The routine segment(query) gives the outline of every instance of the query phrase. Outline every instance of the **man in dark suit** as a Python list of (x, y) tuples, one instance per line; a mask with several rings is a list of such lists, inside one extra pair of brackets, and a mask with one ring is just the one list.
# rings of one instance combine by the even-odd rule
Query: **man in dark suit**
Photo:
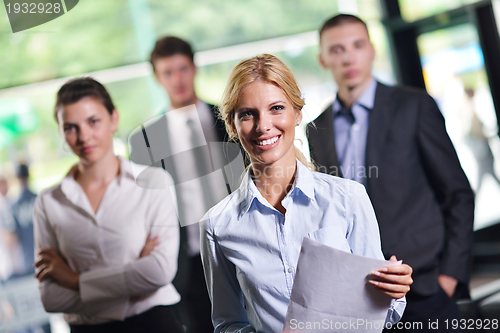
[[(225, 142), (227, 138), (224, 122), (218, 119), (216, 107), (198, 99), (194, 87), (194, 80), (196, 73), (196, 67), (193, 61), (194, 56), (189, 43), (175, 37), (166, 37), (157, 41), (151, 56), (151, 60), (156, 78), (168, 95), (171, 105), (165, 114), (145, 122), (136, 132), (130, 135), (129, 142), (131, 149), (130, 159), (139, 164), (161, 167), (169, 171), (174, 180), (178, 206), (179, 221), (182, 227), (177, 274), (173, 284), (181, 295), (181, 301), (178, 306), (181, 322), (187, 328), (187, 332), (213, 332), (211, 317), (211, 307), (205, 283), (200, 254), (200, 235), (198, 221), (202, 218), (206, 211), (227, 195), (234, 184), (234, 180), (229, 180), (223, 168), (239, 153), (239, 149), (233, 150)], [(140, 186), (142, 176), (148, 176), (147, 169), (137, 177), (137, 182)]]
[(330, 70), (338, 86), (337, 98), (318, 118), (309, 124), (307, 129), (312, 161), (316, 163), (320, 171), (355, 180), (365, 185), (378, 219), (384, 255), (388, 258), (393, 254), (413, 267), (413, 283), (411, 291), (407, 295), (407, 307), (402, 321), (421, 322), (426, 330), (430, 321), (440, 320), (439, 329), (443, 328), (445, 319), (459, 318), (460, 314), (453, 297), (468, 295), (469, 265), (472, 241), (474, 202), (473, 193), (445, 129), (444, 120), (435, 102), (426, 92), (410, 88), (386, 86), (374, 80), (371, 71), (375, 53), (365, 23), (355, 16), (340, 14), (327, 21), (319, 33), (321, 50), (319, 61), (323, 68)]

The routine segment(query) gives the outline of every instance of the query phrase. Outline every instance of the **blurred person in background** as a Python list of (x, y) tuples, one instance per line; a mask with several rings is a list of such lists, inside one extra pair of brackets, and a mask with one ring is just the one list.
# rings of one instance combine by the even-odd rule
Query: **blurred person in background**
[[(33, 218), (33, 208), (36, 195), (28, 189), (29, 170), (27, 164), (20, 164), (16, 169), (16, 175), (19, 181), (21, 193), (17, 200), (9, 207), (5, 207), (3, 221), (4, 225), (3, 234), (5, 243), (0, 245), (0, 270), (5, 267), (10, 267), (10, 273), (5, 277), (0, 278), (9, 281), (21, 278), (34, 272), (33, 266), (34, 262)], [(16, 333), (51, 333), (50, 325), (47, 321), (45, 324), (22, 328), (17, 328), (12, 331)], [(18, 299), (9, 299), (2, 302), (3, 312), (12, 319), (23, 320), (12, 306)], [(0, 191), (3, 195), (7, 195), (3, 188), (2, 180), (0, 178)], [(5, 291), (8, 291), (8, 284)]]
[(34, 203), (37, 195), (30, 190), (28, 186), (29, 176), (29, 167), (25, 164), (20, 164), (16, 169), (16, 175), (19, 181), (20, 187), (20, 194), (17, 200), (11, 206), (6, 218), (6, 225), (16, 243), (19, 247), (22, 257), (19, 269), (15, 272), (17, 276), (22, 276), (34, 273), (34, 249), (33, 226), (33, 213)]
[[(187, 328), (187, 332), (195, 333), (214, 332), (210, 315), (210, 302), (206, 288), (200, 254), (200, 239), (199, 222), (205, 212), (228, 194), (225, 181), (220, 173), (214, 172), (222, 162), (223, 154), (214, 149), (214, 142), (218, 146), (227, 139), (224, 123), (216, 116), (216, 107), (198, 99), (195, 89), (195, 78), (197, 69), (194, 63), (194, 54), (190, 45), (180, 38), (169, 36), (158, 40), (151, 54), (151, 61), (157, 81), (164, 89), (170, 100), (170, 106), (161, 117), (144, 125), (143, 131), (129, 137), (131, 148), (131, 160), (137, 163), (147, 165), (151, 163), (148, 151), (151, 147), (156, 152), (163, 151), (162, 160), (153, 165), (165, 168), (175, 180), (181, 228), (178, 273), (173, 283), (182, 297), (178, 307), (182, 324)], [(206, 149), (208, 144), (212, 144), (210, 152)], [(153, 146), (160, 141), (161, 148)]]
[(12, 262), (11, 248), (12, 236), (9, 230), (6, 228), (9, 220), (8, 216), (10, 203), (7, 197), (8, 189), (8, 182), (6, 177), (0, 174), (0, 282), (5, 282), (9, 278), (13, 271)]
[(0, 175), (0, 207), (4, 207), (8, 202), (7, 194), (8, 194), (9, 187), (7, 179), (4, 175)]
[(91, 78), (80, 78), (68, 82), (58, 91), (55, 113), (63, 139), (78, 157), (78, 163), (73, 166), (61, 182), (41, 192), (35, 201), (34, 222), (36, 258), (35, 265), (42, 303), (48, 312), (62, 312), (73, 333), (143, 332), (148, 333), (166, 332), (179, 333), (183, 332), (172, 305), (179, 301), (180, 297), (171, 282), (176, 272), (179, 241), (179, 230), (175, 210), (175, 197), (168, 188), (173, 182), (169, 174), (163, 170), (155, 168), (150, 170), (149, 178), (142, 178), (143, 182), (155, 183), (155, 188), (137, 186), (134, 174), (134, 162), (115, 156), (113, 149), (113, 134), (117, 129), (119, 116), (107, 91), (101, 84)]
[[(494, 120), (494, 116), (489, 119), (484, 116), (484, 114), (489, 115), (483, 110), (478, 110), (477, 105), (474, 101), (475, 92), (472, 88), (465, 89), (468, 103), (462, 103), (467, 107), (469, 112), (465, 126), (469, 127), (465, 140), (476, 160), (478, 169), (475, 185), (475, 191), (477, 194), (480, 190), (486, 175), (490, 175), (499, 187), (500, 185), (500, 178), (495, 169), (495, 155), (498, 155), (498, 151), (494, 156), (490, 143), (494, 145), (494, 141), (498, 139), (498, 128)], [(483, 124), (485, 120), (490, 120), (487, 125)]]
[(443, 117), (435, 102), (425, 91), (399, 86), (390, 87), (376, 81), (372, 75), (372, 64), (375, 57), (375, 49), (371, 42), (365, 22), (353, 15), (339, 14), (325, 22), (320, 32), (320, 51), (319, 60), (322, 67), (329, 70), (338, 86), (337, 98), (307, 128), (311, 157), (321, 171), (354, 180), (366, 186), (378, 220), (384, 256), (388, 258), (393, 255), (404, 258), (414, 270), (412, 290), (407, 294), (407, 306), (401, 322), (422, 322), (451, 320), (462, 318), (455, 299), (468, 296), (473, 235), (474, 205), (474, 196), (446, 130)]

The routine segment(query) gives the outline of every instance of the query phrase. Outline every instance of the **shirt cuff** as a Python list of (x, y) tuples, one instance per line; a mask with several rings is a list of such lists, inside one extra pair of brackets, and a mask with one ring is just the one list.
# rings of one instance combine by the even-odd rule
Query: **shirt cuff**
[(99, 301), (113, 298), (117, 298), (127, 295), (127, 288), (123, 266), (92, 270), (82, 273), (81, 273), (79, 281), (80, 293), (81, 300), (84, 302)]
[(406, 299), (407, 298), (403, 297), (399, 299), (392, 299), (391, 304), (386, 318), (384, 327), (395, 325), (398, 321), (399, 322), (403, 315), (406, 305)]

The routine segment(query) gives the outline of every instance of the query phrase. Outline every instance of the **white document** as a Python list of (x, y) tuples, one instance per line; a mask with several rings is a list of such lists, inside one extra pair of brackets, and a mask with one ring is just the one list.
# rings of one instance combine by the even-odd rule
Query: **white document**
[(391, 298), (376, 290), (374, 286), (367, 281), (371, 279), (377, 280), (370, 272), (392, 264), (401, 264), (401, 262), (392, 262), (359, 256), (327, 246), (307, 238), (304, 238), (299, 259), (294, 283), (283, 332), (287, 333), (302, 332), (354, 332), (358, 333), (382, 331), (390, 304)]

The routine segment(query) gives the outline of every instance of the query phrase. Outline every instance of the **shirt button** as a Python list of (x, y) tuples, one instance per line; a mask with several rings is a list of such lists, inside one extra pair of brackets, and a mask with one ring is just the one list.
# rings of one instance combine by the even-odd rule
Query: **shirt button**
[(292, 273), (293, 271), (293, 270), (290, 266), (288, 269), (288, 273)]

